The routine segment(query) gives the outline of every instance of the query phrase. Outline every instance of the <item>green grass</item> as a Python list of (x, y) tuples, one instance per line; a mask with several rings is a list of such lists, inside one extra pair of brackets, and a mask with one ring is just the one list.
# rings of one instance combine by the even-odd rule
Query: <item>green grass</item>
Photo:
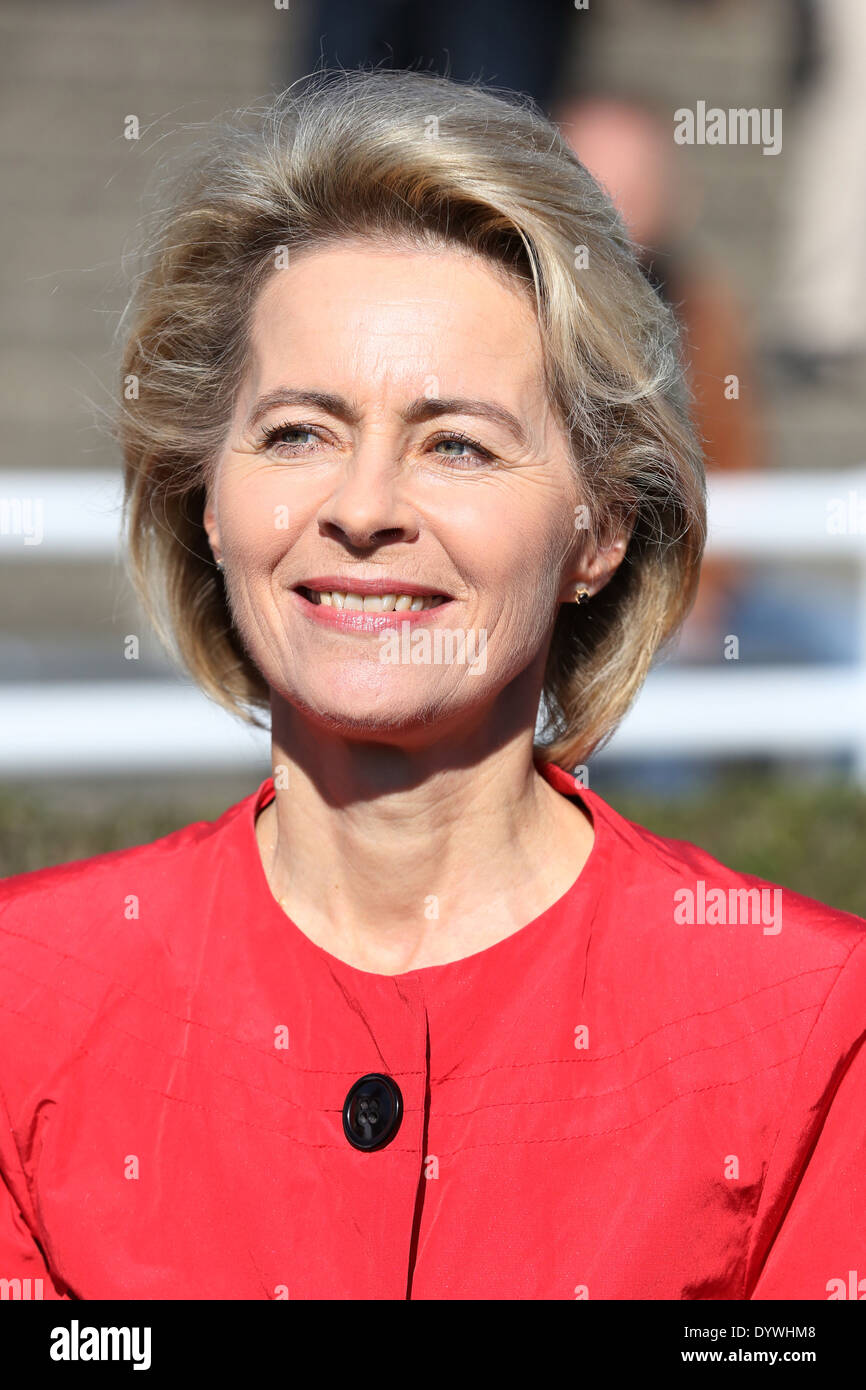
[(783, 779), (771, 775), (727, 773), (705, 791), (679, 800), (642, 796), (613, 786), (602, 794), (622, 815), (662, 835), (694, 842), (733, 868), (759, 876), (830, 905), (866, 917), (866, 792), (841, 779), (817, 782)]
[(149, 779), (138, 779), (133, 783), (33, 785), (26, 788), (0, 788), (0, 877), (150, 842), (194, 821), (213, 819), (259, 784), (256, 777), (225, 784), (177, 784), (167, 778), (164, 785)]
[[(866, 917), (866, 793), (840, 778), (829, 780), (792, 779), (761, 772), (731, 771), (680, 798), (635, 792), (621, 785), (592, 779), (592, 785), (623, 815), (663, 835), (693, 841), (730, 866), (793, 889), (828, 904)], [(211, 784), (152, 780), (148, 783), (44, 786), (0, 790), (0, 875), (4, 876), (150, 841), (194, 820), (212, 819), (259, 784), (257, 776)]]

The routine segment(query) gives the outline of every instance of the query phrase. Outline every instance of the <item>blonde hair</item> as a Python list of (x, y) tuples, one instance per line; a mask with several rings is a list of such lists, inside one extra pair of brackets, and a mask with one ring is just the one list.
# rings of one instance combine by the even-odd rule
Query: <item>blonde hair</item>
[(139, 383), (124, 401), (118, 428), (125, 461), (125, 516), (131, 577), (158, 634), (210, 697), (252, 723), (269, 703), (269, 688), (237, 636), (201, 520), (209, 471), (222, 445), (246, 364), (250, 322), (258, 293), (273, 270), (278, 247), (294, 250), (361, 236), (426, 246), (459, 245), (504, 268), (534, 295), (552, 405), (568, 432), (586, 511), (586, 540), (604, 539), (623, 523), (632, 529), (625, 557), (612, 579), (587, 605), (562, 605), (556, 620), (544, 680), (545, 732), (538, 746), (547, 759), (573, 768), (611, 734), (642, 684), (655, 654), (674, 635), (694, 600), (705, 536), (705, 493), (701, 453), (691, 425), (675, 318), (642, 274), (613, 204), (545, 118), (527, 98), (416, 71), (321, 71), (279, 96), (263, 111), (227, 126), (182, 175), (144, 248), (142, 269), (122, 324), (124, 380)]

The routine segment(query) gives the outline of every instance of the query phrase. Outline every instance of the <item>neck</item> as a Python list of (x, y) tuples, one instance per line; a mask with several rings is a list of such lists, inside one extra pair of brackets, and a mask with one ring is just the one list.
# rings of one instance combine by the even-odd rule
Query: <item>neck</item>
[(264, 869), (272, 892), (298, 927), (325, 950), (356, 967), (386, 975), (458, 959), (490, 946), (532, 920), (565, 893), (577, 877), (591, 847), (594, 832), (584, 814), (550, 787), (534, 765), (531, 726), (497, 743), (486, 720), (458, 741), (451, 738), (417, 749), (331, 737), (310, 729), (295, 709), (274, 709), (273, 766), (277, 796), (257, 821), (256, 831)]

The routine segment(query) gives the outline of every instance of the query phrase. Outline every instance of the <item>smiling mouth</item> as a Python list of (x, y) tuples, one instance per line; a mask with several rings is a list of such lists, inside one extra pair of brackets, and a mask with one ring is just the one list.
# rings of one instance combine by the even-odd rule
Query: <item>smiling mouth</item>
[(336, 590), (315, 590), (299, 584), (295, 590), (311, 604), (361, 612), (416, 612), (440, 606), (452, 600), (446, 595), (433, 593), (425, 595), (401, 593), (397, 591), (378, 595), (362, 594)]

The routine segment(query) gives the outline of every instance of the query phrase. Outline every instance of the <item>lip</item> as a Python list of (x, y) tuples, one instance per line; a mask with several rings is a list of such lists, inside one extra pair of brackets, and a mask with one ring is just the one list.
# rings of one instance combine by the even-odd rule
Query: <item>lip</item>
[[(334, 630), (374, 633), (401, 628), (402, 623), (407, 622), (414, 626), (435, 623), (450, 605), (451, 599), (435, 607), (416, 611), (367, 612), (363, 610), (341, 609), (312, 603), (294, 588), (288, 591), (292, 602), (296, 605), (301, 616), (313, 623)], [(363, 590), (356, 587), (347, 592), (364, 593), (391, 593), (395, 590), (391, 587)], [(438, 592), (414, 586), (414, 589), (402, 588), (396, 592), (427, 594)], [(343, 591), (334, 584), (338, 592)], [(313, 584), (303, 586), (313, 588)]]
[(301, 587), (320, 591), (354, 593), (363, 596), (380, 596), (391, 593), (415, 596), (434, 596), (441, 595), (448, 599), (454, 598), (444, 590), (424, 586), (400, 579), (388, 578), (362, 579), (358, 577), (333, 575), (304, 579), (294, 586), (294, 591)]

